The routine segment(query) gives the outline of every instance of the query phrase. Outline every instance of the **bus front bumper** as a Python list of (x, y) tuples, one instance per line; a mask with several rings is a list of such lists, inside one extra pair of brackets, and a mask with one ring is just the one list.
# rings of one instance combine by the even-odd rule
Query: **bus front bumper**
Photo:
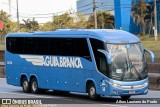
[(109, 96), (122, 96), (137, 95), (144, 95), (148, 93), (148, 82), (146, 82), (140, 85), (126, 86), (122, 86), (115, 84), (109, 84), (108, 87), (110, 94), (109, 92)]

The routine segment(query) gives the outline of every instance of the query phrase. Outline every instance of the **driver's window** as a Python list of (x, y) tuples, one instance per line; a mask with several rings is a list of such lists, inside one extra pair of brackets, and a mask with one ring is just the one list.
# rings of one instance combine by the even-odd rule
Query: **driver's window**
[(102, 74), (107, 75), (107, 73), (108, 69), (107, 71), (108, 65), (106, 60), (106, 56), (102, 53), (97, 50), (100, 49), (105, 50), (104, 46), (104, 42), (103, 42), (99, 40), (94, 39), (90, 39), (91, 44), (95, 59), (97, 67), (97, 68)]
[(99, 64), (97, 64), (99, 71), (103, 74), (107, 75), (107, 63), (105, 55), (103, 53), (99, 53), (99, 57), (98, 61), (99, 59)]

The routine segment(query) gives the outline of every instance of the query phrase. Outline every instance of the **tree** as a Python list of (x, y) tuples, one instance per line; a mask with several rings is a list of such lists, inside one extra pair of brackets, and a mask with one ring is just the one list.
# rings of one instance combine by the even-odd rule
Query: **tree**
[[(106, 11), (98, 11), (97, 14), (97, 21), (98, 25), (97, 23), (99, 29), (113, 29), (114, 27), (114, 16)], [(94, 28), (94, 15), (92, 15), (94, 14), (90, 15), (88, 20), (88, 24), (87, 28)]]
[(0, 13), (0, 22), (1, 20), (4, 24), (4, 28), (0, 30), (0, 37), (1, 41), (0, 42), (3, 43), (4, 42), (4, 38), (7, 33), (12, 32), (16, 29), (13, 30), (12, 26), (13, 28), (13, 26), (16, 27), (14, 25), (9, 18), (9, 16), (5, 11), (1, 10)]
[(86, 21), (84, 16), (81, 14), (77, 14), (73, 13), (75, 14), (64, 13), (64, 14), (57, 16), (53, 16), (53, 20), (45, 23), (40, 27), (40, 30), (47, 31), (52, 31), (58, 29), (67, 29), (65, 28), (70, 29), (79, 29), (86, 28), (87, 26), (87, 21)]
[(39, 25), (37, 21), (33, 18), (31, 21), (30, 19), (24, 20), (23, 18), (23, 22), (25, 22), (19, 26), (21, 26), (21, 31), (27, 32), (31, 31), (35, 31), (39, 30)]
[(10, 22), (8, 22), (10, 26), (10, 32), (13, 33), (18, 31), (18, 27), (17, 22), (8, 21)]
[(145, 34), (146, 25), (145, 27), (146, 23), (145, 19), (149, 14), (149, 8), (147, 7), (150, 7), (150, 4), (147, 3), (143, 0), (139, 0), (137, 1), (138, 3), (132, 5), (131, 10), (132, 10), (131, 15), (133, 19), (133, 21), (137, 24), (135, 25), (139, 26), (141, 31), (144, 36)]
[(53, 23), (54, 29), (63, 29), (72, 28), (72, 27), (74, 23), (74, 21), (73, 17), (71, 17), (68, 13), (64, 13), (64, 14), (57, 16), (53, 16)]
[(40, 25), (40, 30), (45, 31), (50, 31), (54, 30), (53, 21), (51, 21), (44, 23), (41, 27)]
[(74, 26), (73, 24), (72, 28), (77, 29), (83, 29), (87, 28), (87, 22), (84, 16), (83, 15), (78, 13), (79, 14), (75, 14), (74, 21), (75, 19)]

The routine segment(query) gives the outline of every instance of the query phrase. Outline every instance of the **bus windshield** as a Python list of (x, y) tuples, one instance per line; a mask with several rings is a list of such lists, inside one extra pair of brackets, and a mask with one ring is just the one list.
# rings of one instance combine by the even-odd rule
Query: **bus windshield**
[(145, 78), (147, 78), (147, 68), (146, 61), (144, 53), (144, 50), (140, 42), (135, 44), (106, 44), (107, 51), (108, 51), (111, 56), (112, 60), (112, 64), (109, 66), (110, 70), (109, 74), (110, 78), (117, 80), (124, 81), (136, 81), (141, 80)]

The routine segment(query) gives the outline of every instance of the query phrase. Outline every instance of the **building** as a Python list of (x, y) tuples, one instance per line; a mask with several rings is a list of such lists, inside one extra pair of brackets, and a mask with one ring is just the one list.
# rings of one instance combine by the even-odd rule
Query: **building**
[[(80, 13), (86, 16), (87, 19), (90, 14), (93, 14), (93, 0), (79, 0), (75, 3), (77, 4), (77, 13)], [(95, 0), (96, 2), (96, 6), (97, 6), (96, 10), (98, 11), (103, 10), (109, 11), (110, 13), (114, 15), (114, 0)]]
[[(115, 12), (115, 25), (116, 29), (120, 29), (130, 32), (134, 34), (136, 34), (140, 33), (140, 28), (137, 27), (135, 23), (134, 23), (132, 18), (131, 15), (131, 8), (133, 1), (134, 0), (114, 0)], [(160, 0), (157, 0), (157, 18), (158, 32), (160, 32)], [(154, 0), (145, 0), (146, 2), (150, 2), (153, 10), (154, 7), (154, 3), (153, 5)], [(153, 21), (155, 20), (153, 19), (152, 19)]]

